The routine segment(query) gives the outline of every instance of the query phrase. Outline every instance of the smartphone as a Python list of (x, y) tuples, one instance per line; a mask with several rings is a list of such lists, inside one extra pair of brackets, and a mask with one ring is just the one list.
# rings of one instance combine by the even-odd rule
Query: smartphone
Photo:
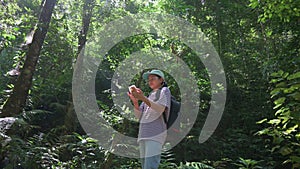
[(129, 93), (131, 93), (132, 89), (132, 88), (136, 88), (136, 86), (134, 85), (132, 85), (128, 87)]

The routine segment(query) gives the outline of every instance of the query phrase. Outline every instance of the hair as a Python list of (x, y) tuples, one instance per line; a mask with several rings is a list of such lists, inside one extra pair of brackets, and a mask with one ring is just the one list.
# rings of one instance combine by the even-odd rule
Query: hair
[[(167, 83), (164, 81), (163, 81), (160, 88), (159, 89), (158, 93), (157, 91), (156, 93), (154, 101), (156, 102), (159, 98), (160, 97), (161, 89), (164, 87), (168, 87)], [(161, 78), (161, 77), (160, 76), (160, 78)]]
[[(160, 84), (162, 85), (161, 88), (164, 87), (168, 87), (167, 83), (164, 81)], [(160, 79), (163, 78), (161, 76), (154, 74), (156, 76)]]
[[(159, 88), (159, 92), (157, 92), (154, 100), (155, 102), (159, 99), (160, 91), (163, 87), (168, 87), (167, 83), (166, 83), (164, 79), (162, 83), (161, 82), (161, 87)], [(154, 74), (156, 76), (160, 79), (163, 78), (161, 76)], [(148, 96), (149, 96), (149, 95), (148, 94)]]

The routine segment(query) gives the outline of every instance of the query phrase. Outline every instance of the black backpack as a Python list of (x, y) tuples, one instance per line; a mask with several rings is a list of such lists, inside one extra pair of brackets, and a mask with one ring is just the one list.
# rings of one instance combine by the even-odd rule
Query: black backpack
[[(164, 120), (167, 126), (167, 129), (171, 128), (172, 129), (167, 132), (171, 132), (173, 133), (168, 133), (168, 135), (172, 135), (180, 132), (180, 119), (177, 120), (177, 118), (180, 118), (180, 111), (181, 103), (177, 101), (175, 97), (171, 95), (171, 101), (170, 110), (169, 119), (167, 120), (166, 114), (164, 111), (163, 116)], [(154, 101), (157, 101), (160, 97), (162, 86), (156, 93), (156, 97)], [(169, 139), (167, 138), (167, 140), (171, 140)], [(176, 124), (175, 122), (176, 120)]]

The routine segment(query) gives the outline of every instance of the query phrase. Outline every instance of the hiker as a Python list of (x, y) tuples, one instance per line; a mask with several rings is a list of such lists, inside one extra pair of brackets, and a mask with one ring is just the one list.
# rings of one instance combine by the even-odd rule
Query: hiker
[[(153, 70), (143, 74), (143, 79), (148, 81), (148, 85), (152, 90), (148, 97), (144, 95), (142, 90), (134, 86), (130, 88), (128, 95), (134, 104), (134, 108), (135, 116), (140, 121), (139, 128), (138, 141), (140, 148), (140, 155), (141, 159), (142, 169), (157, 169), (159, 166), (161, 158), (161, 153), (162, 147), (165, 142), (167, 135), (167, 127), (163, 117), (163, 113), (165, 112), (167, 120), (170, 112), (171, 94), (169, 89), (167, 86), (163, 72), (159, 70)], [(161, 92), (158, 99), (156, 93), (156, 92)], [(138, 104), (138, 100), (141, 100), (142, 102), (140, 106)]]

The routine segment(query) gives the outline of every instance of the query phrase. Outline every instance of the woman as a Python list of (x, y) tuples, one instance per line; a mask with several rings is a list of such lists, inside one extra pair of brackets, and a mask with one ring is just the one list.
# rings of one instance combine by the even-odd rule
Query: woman
[[(141, 89), (133, 87), (128, 95), (132, 101), (134, 105), (135, 112), (135, 116), (140, 122), (139, 129), (138, 142), (140, 147), (140, 151), (141, 159), (142, 169), (158, 169), (161, 157), (161, 151), (167, 135), (166, 125), (164, 121), (163, 115), (164, 111), (168, 120), (170, 107), (171, 95), (170, 91), (166, 84), (164, 80), (164, 75), (162, 71), (158, 70), (153, 70), (143, 74), (143, 79), (148, 80), (149, 87), (153, 90), (152, 91), (147, 98), (144, 94)], [(156, 92), (161, 92), (159, 98), (156, 98)], [(141, 100), (142, 102), (140, 106), (138, 104), (138, 100)]]

